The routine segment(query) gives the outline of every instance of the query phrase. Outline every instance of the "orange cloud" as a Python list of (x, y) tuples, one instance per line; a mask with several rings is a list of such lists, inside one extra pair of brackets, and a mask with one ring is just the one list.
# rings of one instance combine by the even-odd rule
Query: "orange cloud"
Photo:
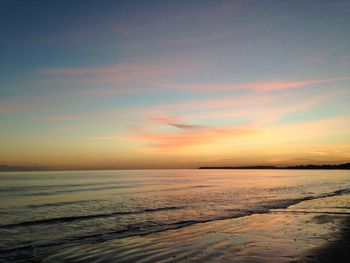
[(221, 140), (226, 137), (241, 136), (256, 134), (257, 130), (241, 128), (231, 128), (201, 127), (201, 129), (185, 129), (179, 132), (148, 133), (146, 132), (142, 133), (129, 137), (129, 139), (143, 141), (147, 143), (147, 148), (160, 151), (172, 151), (176, 149), (200, 145), (207, 145), (212, 143), (217, 140)]
[(98, 136), (85, 138), (90, 140), (113, 141), (119, 141), (140, 142), (144, 143), (146, 148), (155, 151), (168, 152), (189, 147), (203, 145), (208, 145), (212, 144), (216, 141), (225, 140), (225, 138), (232, 138), (240, 136), (246, 136), (259, 133), (257, 129), (247, 128), (239, 126), (233, 127), (217, 127), (176, 123), (163, 123), (180, 129), (169, 131), (161, 131), (155, 132), (151, 129), (147, 129), (147, 127), (136, 127), (128, 130), (129, 135)]

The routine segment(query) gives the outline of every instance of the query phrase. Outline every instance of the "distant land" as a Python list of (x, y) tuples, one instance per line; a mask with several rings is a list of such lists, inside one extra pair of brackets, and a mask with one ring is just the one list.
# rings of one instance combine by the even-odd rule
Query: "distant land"
[[(197, 169), (296, 169), (315, 170), (319, 169), (328, 170), (350, 170), (350, 163), (343, 163), (345, 164), (327, 165), (314, 165), (312, 164), (308, 165), (288, 166), (275, 166), (267, 165), (245, 166), (216, 166), (200, 167)], [(0, 172), (5, 172), (28, 171), (69, 171), (69, 170), (73, 171), (84, 170), (119, 170), (121, 169), (111, 167), (90, 169), (83, 168), (59, 169), (51, 167), (39, 166), (15, 166), (3, 164), (0, 164)]]
[(350, 163), (343, 163), (345, 164), (329, 165), (314, 165), (312, 164), (308, 165), (288, 166), (281, 167), (275, 166), (263, 166), (265, 165), (257, 166), (229, 166), (209, 167), (200, 167), (197, 169), (288, 169), (315, 170), (319, 169), (326, 170), (350, 170)]

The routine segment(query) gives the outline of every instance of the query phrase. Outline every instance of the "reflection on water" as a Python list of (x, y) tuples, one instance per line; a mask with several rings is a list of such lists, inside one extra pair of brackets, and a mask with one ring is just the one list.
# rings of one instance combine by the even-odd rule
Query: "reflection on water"
[(40, 251), (54, 250), (61, 246), (78, 246), (86, 243), (97, 244), (105, 240), (123, 240), (128, 237), (181, 228), (198, 223), (266, 212), (272, 208), (278, 209), (300, 201), (322, 196), (346, 193), (350, 187), (350, 171), (331, 171), (269, 170), (153, 170), (139, 171), (105, 171), (39, 172), (0, 173), (1, 184), (0, 189), (0, 251), (2, 258), (21, 255), (25, 257), (33, 254), (33, 247)]

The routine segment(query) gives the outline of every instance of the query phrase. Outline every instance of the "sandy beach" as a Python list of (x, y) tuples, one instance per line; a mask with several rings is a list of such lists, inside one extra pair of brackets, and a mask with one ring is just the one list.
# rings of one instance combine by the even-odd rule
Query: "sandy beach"
[(87, 262), (91, 261), (98, 262), (109, 262), (113, 261), (122, 262), (346, 262), (349, 244), (349, 211), (350, 195), (337, 196), (304, 201), (284, 209), (273, 210), (266, 214), (258, 214), (232, 219), (197, 224), (179, 229), (170, 230), (143, 236), (138, 236), (103, 242), (103, 240), (97, 245), (84, 244), (86, 245), (63, 248), (50, 256), (42, 258), (43, 262)]

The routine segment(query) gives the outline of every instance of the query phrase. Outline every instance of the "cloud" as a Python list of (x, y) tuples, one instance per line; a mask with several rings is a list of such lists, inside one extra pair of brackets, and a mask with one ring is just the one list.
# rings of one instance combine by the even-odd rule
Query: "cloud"
[(27, 111), (36, 108), (37, 104), (36, 106), (35, 103), (27, 99), (25, 99), (21, 97), (15, 97), (7, 100), (0, 101), (0, 113), (16, 112), (23, 111)]
[(189, 124), (175, 123), (169, 123), (169, 125), (173, 126), (180, 129), (189, 130), (194, 130), (203, 129), (207, 127), (208, 126), (200, 125)]
[(307, 110), (315, 106), (338, 97), (341, 94), (339, 90), (332, 90), (318, 94), (313, 93), (307, 95), (303, 92), (273, 93), (254, 93), (236, 96), (228, 96), (217, 98), (160, 105), (154, 107), (149, 110), (151, 116), (164, 116), (156, 122), (167, 124), (171, 123), (186, 124), (196, 122), (201, 119), (210, 122), (210, 119), (221, 120), (228, 120), (235, 123), (245, 121), (248, 126), (260, 126), (264, 124), (276, 121), (288, 114)]
[(132, 140), (136, 140), (146, 142), (146, 148), (148, 148), (157, 151), (170, 151), (176, 150), (182, 148), (195, 146), (202, 145), (206, 145), (211, 144), (217, 140), (222, 140), (226, 137), (239, 136), (245, 136), (255, 134), (258, 132), (257, 130), (240, 128), (230, 127), (232, 128), (211, 128), (196, 130), (198, 129), (186, 129), (182, 131), (178, 132), (149, 133), (138, 134), (128, 137)]
[(112, 111), (105, 111), (93, 113), (88, 113), (90, 112), (79, 114), (70, 113), (64, 114), (46, 115), (42, 115), (37, 118), (38, 120), (47, 121), (57, 122), (85, 120), (106, 120), (125, 119), (127, 120), (133, 116), (137, 115), (137, 114), (140, 110), (140, 109), (136, 107), (134, 108), (128, 108), (120, 109)]
[[(152, 121), (150, 126), (146, 121), (148, 125), (140, 126), (134, 129), (128, 131), (133, 134), (123, 138), (134, 141), (140, 141), (146, 143), (146, 148), (158, 151), (166, 152), (193, 146), (204, 145), (210, 144), (219, 139), (223, 139), (226, 137), (231, 137), (248, 135), (257, 133), (257, 129), (247, 128), (242, 126), (226, 127), (203, 125), (189, 123), (185, 120), (186, 118), (178, 116), (162, 114), (155, 115), (148, 115), (148, 118)], [(154, 129), (155, 128), (162, 128), (158, 125), (169, 126), (176, 128), (172, 130)]]
[[(225, 127), (219, 127), (199, 125), (178, 123), (173, 123), (161, 122), (160, 124), (171, 126), (177, 128), (173, 130), (154, 130), (155, 127), (151, 125), (142, 125), (129, 128), (124, 134), (114, 135), (95, 136), (86, 138), (90, 140), (115, 141), (121, 141), (140, 142), (144, 144), (144, 148), (153, 151), (170, 152), (176, 150), (194, 146), (204, 145), (208, 145), (220, 140), (227, 138), (231, 139), (235, 137), (252, 135), (259, 132), (257, 129), (247, 128), (243, 126)], [(171, 117), (167, 118), (165, 116), (164, 119), (174, 119)]]
[[(135, 134), (128, 138), (132, 140), (142, 141), (146, 143), (147, 148), (157, 151), (170, 151), (182, 148), (201, 145), (212, 145), (219, 144), (223, 145), (225, 140), (230, 141), (237, 137), (244, 136), (256, 135), (262, 131), (282, 131), (295, 130), (295, 134), (303, 130), (302, 126), (308, 127), (314, 131), (315, 124), (319, 130), (324, 129), (324, 121), (311, 122), (299, 121), (300, 125), (294, 125), (287, 126), (279, 124), (275, 122), (287, 114), (305, 110), (331, 97), (336, 94), (333, 92), (314, 95), (310, 98), (306, 97), (302, 100), (298, 100), (298, 104), (294, 103), (294, 99), (298, 99), (299, 97), (292, 99), (288, 96), (284, 95), (268, 96), (266, 98), (255, 95), (257, 100), (245, 97), (243, 101), (236, 97), (237, 103), (233, 102), (234, 98), (224, 98), (224, 102), (231, 102), (226, 104), (218, 99), (209, 100), (200, 102), (194, 101), (186, 106), (191, 106), (192, 112), (181, 111), (180, 115), (166, 114), (167, 111), (183, 109), (184, 104), (165, 105), (163, 113), (159, 113), (162, 107), (152, 111), (148, 115), (152, 123), (171, 126), (179, 129), (177, 130), (170, 130), (154, 132), (154, 125), (150, 125), (142, 129), (135, 130)], [(206, 118), (224, 119), (243, 116), (250, 117), (235, 125), (215, 126), (194, 124), (195, 120), (205, 117)], [(224, 108), (218, 110), (214, 112), (211, 111), (202, 113), (201, 110), (206, 110), (211, 104), (220, 105), (225, 104)], [(276, 103), (281, 98), (283, 103)], [(290, 101), (287, 105), (285, 100)], [(233, 107), (237, 104), (237, 108)]]
[(153, 121), (157, 123), (164, 124), (172, 123), (177, 122), (181, 120), (182, 120), (182, 118), (178, 116), (174, 116), (164, 115), (165, 114), (159, 115), (160, 114), (156, 115), (151, 115), (149, 118)]
[(14, 109), (12, 105), (11, 107), (11, 104), (7, 102), (0, 102), (0, 113), (8, 112), (13, 110)]
[(313, 80), (291, 81), (282, 81), (260, 82), (252, 82), (237, 84), (222, 84), (206, 85), (208, 84), (200, 85), (185, 85), (177, 87), (185, 90), (194, 91), (198, 91), (215, 92), (220, 91), (239, 90), (244, 89), (260, 91), (269, 91), (289, 89), (301, 88), (312, 85), (330, 83), (340, 81), (350, 80), (350, 77), (336, 77), (338, 78), (321, 79)]
[[(114, 92), (132, 92), (136, 89), (137, 91), (148, 90), (152, 91), (156, 88), (157, 92), (165, 87), (163, 86), (157, 85), (157, 82), (166, 80), (175, 76), (191, 74), (203, 68), (203, 64), (195, 61), (195, 59), (181, 58), (166, 57), (156, 59), (140, 60), (128, 63), (119, 63), (107, 66), (91, 67), (73, 67), (53, 68), (43, 69), (38, 72), (42, 77), (46, 77), (50, 81), (68, 83), (79, 83), (95, 85), (100, 84), (105, 85), (97, 87), (87, 88), (84, 92), (94, 95), (99, 93), (104, 94)], [(113, 84), (113, 87), (106, 87), (106, 85), (110, 85)], [(126, 84), (134, 84), (131, 86)]]
[(181, 91), (200, 93), (205, 92), (209, 93), (225, 91), (244, 90), (264, 92), (291, 89), (297, 89), (315, 85), (322, 85), (335, 82), (350, 80), (350, 76), (329, 78), (323, 79), (299, 80), (292, 81), (278, 80), (237, 83), (215, 84), (176, 84), (177, 81), (181, 80), (185, 77), (199, 72), (203, 73), (210, 64), (209, 60), (205, 62), (203, 58), (197, 54), (196, 56), (186, 56), (174, 57), (170, 55), (153, 59), (141, 59), (134, 61), (103, 66), (49, 68), (40, 70), (39, 73), (50, 82), (57, 82), (65, 84), (77, 83), (86, 85), (80, 92), (93, 96), (100, 94), (105, 95), (113, 93), (129, 93), (138, 92)]
[(166, 115), (162, 114), (164, 115), (159, 115), (151, 116), (150, 119), (159, 124), (163, 124), (171, 126), (177, 128), (186, 130), (190, 130), (203, 129), (208, 127), (203, 125), (189, 124), (183, 123), (183, 118), (182, 118), (178, 116), (172, 116)]

